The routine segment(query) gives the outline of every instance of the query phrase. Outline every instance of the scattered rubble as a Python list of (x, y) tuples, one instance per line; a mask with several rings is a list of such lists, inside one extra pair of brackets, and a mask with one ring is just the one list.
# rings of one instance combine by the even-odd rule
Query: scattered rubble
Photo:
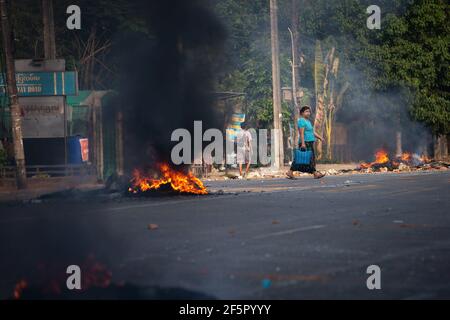
[[(392, 173), (415, 172), (437, 170), (442, 171), (449, 170), (450, 166), (449, 161), (431, 159), (425, 156), (420, 156), (416, 154), (406, 152), (400, 157), (395, 157), (390, 159), (386, 151), (382, 150), (378, 150), (375, 154), (375, 161), (369, 163), (363, 162), (356, 164), (318, 164), (316, 169), (328, 176), (384, 173), (382, 174)], [(245, 176), (241, 177), (237, 169), (227, 169), (215, 170), (203, 181), (212, 181), (236, 179), (258, 180), (262, 179), (279, 178), (285, 178), (289, 166), (279, 170), (275, 170), (271, 167), (259, 167), (257, 168), (251, 168), (249, 173)], [(309, 173), (294, 172), (294, 177), (311, 177)]]
[(328, 169), (326, 172), (327, 175), (335, 175), (340, 174), (338, 173), (340, 172), (335, 169)]
[(159, 228), (160, 227), (156, 224), (148, 224), (148, 229), (151, 230), (155, 230)]

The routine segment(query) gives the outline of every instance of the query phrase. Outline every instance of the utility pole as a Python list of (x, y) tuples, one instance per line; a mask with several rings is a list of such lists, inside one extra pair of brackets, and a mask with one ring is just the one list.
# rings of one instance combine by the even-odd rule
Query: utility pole
[(298, 21), (299, 17), (298, 10), (298, 0), (291, 0), (291, 23), (292, 31), (290, 28), (289, 30), (291, 37), (292, 59), (292, 95), (293, 99), (294, 121), (294, 128), (295, 126), (294, 135), (294, 146), (297, 146), (298, 142), (299, 135), (297, 125), (299, 114), (299, 108), (297, 96), (297, 92), (298, 90), (297, 85), (299, 84), (298, 73), (297, 71), (300, 64), (298, 57)]
[(282, 125), (281, 102), (281, 97), (279, 59), (278, 27), (277, 15), (278, 9), (276, 0), (270, 0), (271, 36), (272, 67), (273, 98), (273, 113), (275, 134), (274, 137), (274, 162), (273, 164), (275, 168), (280, 169), (284, 164), (284, 155), (283, 138)]
[(117, 167), (116, 172), (119, 177), (122, 177), (124, 174), (124, 156), (123, 135), (123, 114), (121, 110), (117, 112), (116, 117), (116, 157)]
[(1, 23), (3, 46), (5, 56), (6, 70), (7, 92), (9, 99), (11, 113), (12, 131), (14, 150), (14, 154), (16, 166), (16, 184), (18, 189), (25, 189), (27, 183), (26, 179), (25, 158), (24, 153), (20, 106), (18, 100), (18, 95), (15, 74), (15, 68), (12, 50), (12, 38), (7, 10), (6, 0), (0, 0)]
[(401, 157), (403, 152), (402, 149), (402, 133), (399, 129), (396, 133), (396, 157)]
[(55, 32), (54, 27), (53, 4), (53, 0), (42, 0), (43, 25), (44, 43), (44, 53), (45, 59), (56, 59), (56, 55)]
[(299, 114), (299, 111), (297, 97), (297, 89), (296, 66), (295, 64), (296, 60), (296, 54), (294, 36), (292, 29), (288, 28), (291, 38), (291, 57), (292, 55), (291, 62), (292, 84), (291, 90), (292, 94), (292, 104), (294, 123), (294, 127), (293, 142), (291, 148), (292, 156), (293, 158), (295, 148), (298, 148), (298, 143), (299, 135), (297, 126)]

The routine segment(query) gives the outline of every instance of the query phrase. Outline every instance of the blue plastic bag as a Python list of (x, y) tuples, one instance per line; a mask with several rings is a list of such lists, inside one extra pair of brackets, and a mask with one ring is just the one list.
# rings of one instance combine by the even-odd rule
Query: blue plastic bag
[(312, 151), (311, 150), (307, 150), (295, 149), (295, 156), (294, 158), (295, 164), (301, 164), (306, 165), (310, 164), (312, 155)]

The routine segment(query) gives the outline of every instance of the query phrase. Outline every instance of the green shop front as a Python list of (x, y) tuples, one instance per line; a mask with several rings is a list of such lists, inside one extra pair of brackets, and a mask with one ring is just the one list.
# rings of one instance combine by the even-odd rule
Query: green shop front
[[(116, 104), (115, 93), (111, 91), (78, 91), (76, 72), (59, 71), (47, 72), (33, 72), (17, 72), (16, 76), (21, 108), (23, 140), (27, 170), (27, 175), (31, 177), (41, 175), (48, 177), (71, 175), (93, 175), (102, 180), (116, 173), (121, 173), (122, 167), (121, 155), (122, 143), (117, 140), (122, 134), (116, 127), (121, 125), (121, 118)], [(4, 82), (0, 79), (0, 133), (2, 152), (8, 154), (1, 164), (2, 170), (1, 178), (14, 177), (14, 166), (11, 131), (11, 116)]]

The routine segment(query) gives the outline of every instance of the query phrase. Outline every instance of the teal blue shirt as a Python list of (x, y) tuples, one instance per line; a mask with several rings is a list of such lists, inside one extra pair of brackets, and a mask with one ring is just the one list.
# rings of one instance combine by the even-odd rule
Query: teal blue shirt
[[(304, 131), (304, 138), (305, 142), (308, 142), (315, 141), (314, 130), (314, 129), (310, 121), (304, 118), (300, 117), (298, 121), (298, 128), (305, 128)], [(299, 137), (299, 143), (301, 143), (301, 137)]]

